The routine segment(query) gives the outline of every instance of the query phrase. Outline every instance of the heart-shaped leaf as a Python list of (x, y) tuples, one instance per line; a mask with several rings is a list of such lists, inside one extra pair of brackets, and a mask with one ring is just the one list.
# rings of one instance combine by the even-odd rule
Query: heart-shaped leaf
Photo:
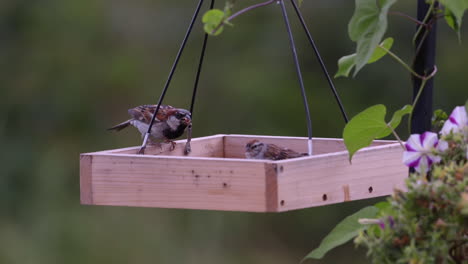
[(387, 29), (387, 16), (389, 8), (397, 1), (395, 0), (356, 0), (356, 8), (352, 18), (348, 26), (349, 37), (357, 44), (354, 76), (367, 64), (379, 42), (381, 41)]
[(306, 256), (303, 260), (312, 259), (321, 259), (328, 251), (349, 241), (358, 235), (360, 231), (369, 227), (359, 224), (358, 220), (362, 218), (375, 218), (380, 209), (373, 206), (368, 206), (353, 214), (347, 217), (343, 220), (323, 239), (318, 248), (315, 249)]
[(447, 23), (450, 27), (456, 31), (460, 38), (460, 28), (462, 23), (462, 19), (465, 12), (468, 8), (468, 0), (439, 0), (440, 3), (444, 6), (445, 6), (445, 19)]
[(343, 135), (344, 142), (349, 153), (349, 159), (351, 162), (352, 156), (360, 149), (369, 146), (374, 139), (382, 138), (391, 134), (393, 129), (394, 131), (401, 122), (403, 116), (412, 112), (412, 106), (408, 105), (405, 106), (401, 109), (395, 112), (390, 122), (389, 123), (385, 123), (386, 107), (380, 104), (378, 105), (372, 106), (353, 117), (344, 128)]
[[(356, 59), (356, 53), (349, 55), (343, 57), (339, 59), (338, 64), (338, 70), (334, 77), (336, 78), (341, 76), (346, 77), (348, 77), (352, 69), (355, 65)], [(386, 55), (391, 48), (393, 44), (394, 40), (393, 38), (389, 37), (377, 46), (378, 48), (374, 50), (374, 52), (368, 62), (368, 64), (373, 63), (377, 61)]]

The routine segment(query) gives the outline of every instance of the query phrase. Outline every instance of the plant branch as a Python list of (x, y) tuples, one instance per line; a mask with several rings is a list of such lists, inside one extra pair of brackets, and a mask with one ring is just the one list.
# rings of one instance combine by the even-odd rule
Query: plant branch
[(429, 75), (421, 79), (422, 81), (420, 87), (416, 96), (414, 100), (412, 105), (412, 109), (413, 109), (409, 115), (408, 122), (408, 128), (411, 135), (411, 122), (414, 109), (425, 87), (428, 80), (434, 77), (438, 70), (436, 66), (434, 66), (434, 68), (433, 72)]
[(418, 20), (413, 17), (402, 12), (394, 11), (389, 11), (391, 12), (387, 12), (391, 15), (393, 15), (403, 17), (415, 23), (416, 24), (423, 26), (425, 26), (427, 25), (422, 22)]
[(386, 52), (394, 59), (399, 63), (413, 75), (418, 78), (422, 80), (427, 77), (423, 76), (422, 76), (417, 73), (407, 64), (400, 58), (395, 54), (389, 50), (384, 47), (380, 45), (377, 46)]
[(400, 145), (405, 152), (407, 150), (404, 144), (403, 143), (403, 142), (399, 136), (393, 128), (388, 122), (386, 125), (391, 131), (400, 144)]
[(212, 31), (212, 33), (217, 32), (221, 27), (229, 22), (238, 16), (243, 14), (249, 11), (254, 9), (272, 4), (278, 0), (270, 0), (265, 2), (264, 2), (253, 5), (245, 8), (235, 13), (224, 20)]
[(413, 44), (417, 43), (416, 42), (416, 40), (419, 35), (424, 27), (427, 27), (427, 23), (429, 19), (432, 12), (433, 12), (435, 3), (437, 1), (433, 0), (423, 20), (421, 25), (418, 28), (418, 29), (413, 38)]

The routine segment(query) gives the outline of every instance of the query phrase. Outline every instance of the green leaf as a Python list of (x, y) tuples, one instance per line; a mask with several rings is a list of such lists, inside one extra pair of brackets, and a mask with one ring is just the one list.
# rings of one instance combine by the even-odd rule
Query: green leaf
[(355, 153), (357, 151), (362, 148), (370, 145), (377, 135), (381, 135), (383, 130), (387, 129), (386, 123), (384, 120), (386, 112), (386, 107), (381, 104), (372, 106), (358, 114), (349, 121), (345, 127), (343, 132), (343, 136), (344, 142), (348, 150), (349, 154), (349, 160), (351, 161), (352, 157)]
[[(356, 54), (352, 54), (343, 57), (339, 59), (338, 64), (338, 70), (334, 77), (336, 78), (341, 76), (346, 77), (348, 77), (353, 67), (355, 66)], [(369, 61), (368, 60), (368, 64), (376, 62), (388, 53), (387, 51), (391, 49), (392, 46), (394, 41), (393, 38), (389, 37), (377, 46), (379, 47), (383, 47), (383, 49), (381, 48), (376, 48)]]
[(379, 209), (379, 211), (382, 211), (388, 209), (390, 207), (390, 203), (387, 201), (383, 201), (381, 202), (380, 202), (374, 205), (375, 207)]
[(396, 111), (393, 115), (391, 120), (389, 123), (385, 123), (386, 107), (380, 104), (378, 105), (372, 106), (363, 111), (351, 119), (344, 129), (343, 134), (344, 142), (349, 153), (349, 160), (351, 161), (353, 155), (360, 149), (369, 146), (374, 139), (382, 138), (391, 134), (399, 125), (404, 115), (410, 114), (412, 111), (412, 106), (406, 105), (401, 109)]
[(355, 65), (355, 62), (356, 54), (352, 54), (350, 55), (344, 56), (339, 59), (338, 64), (338, 70), (334, 77), (336, 78), (341, 76), (346, 77), (348, 77), (352, 69)]
[(299, 6), (300, 8), (302, 6), (303, 0), (298, 0)]
[[(392, 118), (390, 122), (386, 125), (388, 125), (380, 134), (375, 137), (377, 139), (385, 137), (391, 134), (393, 129), (394, 131), (399, 125), (400, 124), (403, 117), (404, 116), (411, 113), (413, 109), (414, 108), (410, 105), (405, 105), (402, 109), (398, 110), (394, 113)], [(387, 127), (390, 126), (391, 128)]]
[(457, 22), (455, 15), (449, 10), (451, 9), (446, 8), (444, 17), (447, 24), (457, 33), (459, 39), (459, 41), (461, 37), (460, 32), (460, 26)]
[(391, 48), (394, 42), (394, 39), (390, 37), (388, 38), (387, 38), (377, 46), (379, 47), (375, 49), (374, 52), (371, 57), (367, 63), (368, 64), (374, 63), (375, 62), (379, 60), (386, 55)]
[(354, 76), (367, 64), (379, 42), (381, 41), (387, 29), (387, 16), (389, 8), (397, 1), (395, 0), (356, 0), (356, 8), (348, 26), (349, 35), (352, 40), (357, 43), (356, 60), (356, 67), (354, 72)]
[(211, 9), (205, 13), (202, 19), (202, 21), (204, 24), (204, 29), (207, 34), (214, 35), (214, 36), (218, 35), (223, 31), (224, 27), (223, 25), (225, 17), (225, 13), (222, 11), (218, 9)]
[(445, 6), (445, 19), (448, 25), (457, 32), (457, 33), (460, 37), (460, 28), (462, 23), (462, 19), (465, 11), (468, 9), (468, 0), (439, 0), (440, 3)]
[(365, 230), (368, 226), (364, 226), (358, 223), (359, 218), (374, 218), (377, 214), (379, 210), (373, 206), (368, 206), (353, 214), (347, 217), (343, 220), (323, 239), (318, 248), (315, 249), (306, 256), (303, 260), (312, 259), (321, 259), (328, 251), (349, 241), (358, 235), (360, 230)]

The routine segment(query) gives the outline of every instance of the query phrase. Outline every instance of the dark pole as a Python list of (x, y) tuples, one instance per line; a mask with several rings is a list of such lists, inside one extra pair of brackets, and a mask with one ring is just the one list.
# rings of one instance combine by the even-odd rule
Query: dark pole
[[(414, 70), (421, 76), (428, 76), (434, 71), (435, 67), (436, 41), (437, 22), (431, 13), (426, 21), (428, 26), (422, 25), (417, 26), (422, 28), (416, 39), (416, 53), (413, 66)], [(414, 109), (411, 122), (411, 133), (421, 133), (431, 130), (431, 123), (433, 100), (434, 78), (428, 80)], [(430, 7), (430, 4), (426, 4), (426, 0), (417, 0), (417, 18), (419, 21), (423, 21)], [(413, 84), (413, 101), (415, 98), (419, 91), (422, 81), (422, 80), (413, 76), (412, 78)]]

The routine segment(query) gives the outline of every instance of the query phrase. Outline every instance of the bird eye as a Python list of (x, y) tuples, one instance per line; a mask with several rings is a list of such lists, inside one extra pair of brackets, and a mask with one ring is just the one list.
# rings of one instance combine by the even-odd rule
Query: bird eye
[(185, 114), (178, 112), (175, 114), (176, 118), (180, 119), (184, 117), (185, 115)]

